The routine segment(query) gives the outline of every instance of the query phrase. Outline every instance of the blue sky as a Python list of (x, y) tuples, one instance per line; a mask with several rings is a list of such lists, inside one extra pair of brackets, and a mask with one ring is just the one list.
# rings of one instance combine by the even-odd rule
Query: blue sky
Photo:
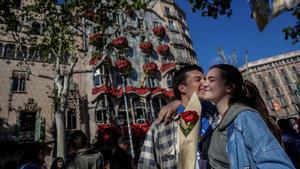
[(248, 60), (251, 61), (280, 54), (286, 52), (292, 51), (300, 49), (300, 44), (292, 45), (290, 40), (284, 40), (284, 34), (282, 31), (283, 28), (296, 23), (296, 19), (293, 18), (290, 13), (283, 13), (271, 21), (262, 33), (258, 31), (255, 20), (250, 18), (250, 8), (246, 0), (237, 0), (232, 2), (233, 14), (231, 17), (222, 16), (217, 19), (201, 17), (200, 12), (192, 13), (190, 5), (187, 0), (176, 0), (177, 4), (185, 11), (188, 24), (193, 42), (193, 45), (197, 54), (199, 64), (203, 67), (206, 72), (211, 65), (215, 63), (214, 60), (219, 59), (216, 48), (222, 48), (226, 56), (231, 56), (233, 48), (236, 50), (238, 63), (237, 66), (242, 66), (245, 62), (245, 49), (248, 49)]

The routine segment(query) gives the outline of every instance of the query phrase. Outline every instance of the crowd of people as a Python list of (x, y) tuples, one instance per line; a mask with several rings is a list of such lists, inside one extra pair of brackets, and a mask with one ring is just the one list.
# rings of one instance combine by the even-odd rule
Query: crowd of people
[[(200, 119), (201, 127), (199, 134), (200, 140), (194, 140), (198, 142), (197, 159), (195, 169), (234, 169), (247, 168), (286, 169), (300, 168), (300, 139), (299, 128), (291, 125), (291, 120), (287, 119), (276, 120), (270, 116), (267, 108), (256, 86), (252, 83), (244, 79), (238, 69), (233, 66), (225, 64), (219, 64), (211, 67), (207, 75), (205, 76), (201, 67), (197, 65), (188, 65), (181, 68), (175, 73), (173, 81), (173, 88), (176, 100), (170, 103), (161, 109), (158, 119), (154, 121), (148, 131), (138, 159), (138, 163), (134, 162), (129, 152), (130, 144), (128, 136), (121, 136), (113, 150), (106, 152), (101, 152), (94, 147), (89, 147), (86, 135), (81, 131), (76, 131), (72, 133), (70, 141), (71, 149), (66, 159), (60, 157), (56, 157), (51, 165), (51, 169), (132, 169), (136, 168), (145, 169), (174, 168), (178, 168), (177, 128), (175, 116), (183, 112), (193, 93), (196, 92), (202, 104), (201, 121)], [(44, 163), (45, 151), (42, 146), (35, 146), (32, 150), (25, 152), (18, 165), (18, 169), (41, 169), (45, 168)]]

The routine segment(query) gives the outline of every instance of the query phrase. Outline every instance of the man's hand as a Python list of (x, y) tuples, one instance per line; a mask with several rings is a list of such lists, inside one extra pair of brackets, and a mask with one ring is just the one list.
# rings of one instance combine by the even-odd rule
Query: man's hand
[(176, 100), (168, 104), (161, 109), (159, 113), (159, 116), (156, 121), (157, 123), (161, 123), (164, 122), (166, 124), (171, 122), (175, 116), (176, 115), (176, 111), (178, 107), (182, 102), (180, 100)]

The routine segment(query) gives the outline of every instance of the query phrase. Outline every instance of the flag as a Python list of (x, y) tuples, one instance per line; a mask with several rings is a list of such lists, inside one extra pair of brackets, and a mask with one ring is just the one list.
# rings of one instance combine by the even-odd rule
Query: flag
[(251, 9), (253, 18), (255, 19), (258, 27), (259, 31), (263, 31), (266, 26), (270, 21), (281, 13), (294, 7), (298, 4), (300, 3), (300, 0), (249, 0), (249, 4)]

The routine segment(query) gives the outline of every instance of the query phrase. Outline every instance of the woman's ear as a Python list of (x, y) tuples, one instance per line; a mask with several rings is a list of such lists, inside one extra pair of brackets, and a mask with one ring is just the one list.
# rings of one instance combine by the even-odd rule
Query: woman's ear
[(232, 93), (234, 91), (235, 87), (235, 85), (233, 84), (228, 84), (230, 85), (226, 85), (225, 89), (226, 93)]

